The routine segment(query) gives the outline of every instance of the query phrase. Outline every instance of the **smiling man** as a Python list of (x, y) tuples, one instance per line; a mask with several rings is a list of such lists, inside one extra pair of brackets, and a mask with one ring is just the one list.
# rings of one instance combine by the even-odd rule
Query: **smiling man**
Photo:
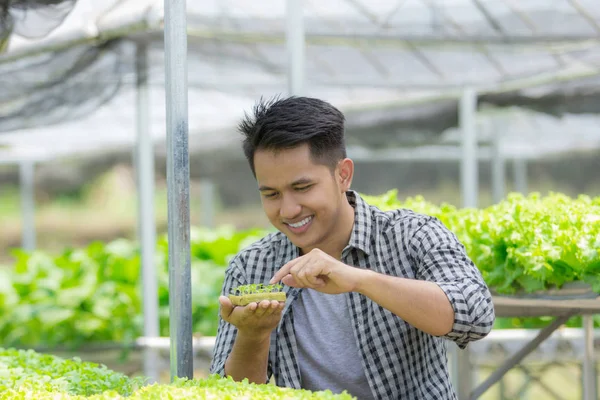
[[(259, 102), (251, 116), (246, 115), (239, 128), (245, 137), (243, 148), (257, 182), (265, 213), (277, 231), (246, 248), (232, 259), (225, 275), (219, 325), (211, 372), (264, 384), (273, 377), (277, 385), (314, 390), (346, 391), (360, 399), (456, 399), (448, 374), (445, 344), (450, 339), (463, 349), (470, 342), (485, 337), (491, 329), (495, 318), (491, 295), (478, 270), (467, 256), (463, 245), (438, 219), (403, 209), (383, 212), (367, 204), (351, 187), (355, 164), (346, 155), (344, 140), (344, 115), (327, 102), (312, 98), (293, 97)], [(235, 308), (226, 296), (232, 287), (252, 283), (273, 283), (282, 281), (289, 298), (286, 303), (264, 301)]]

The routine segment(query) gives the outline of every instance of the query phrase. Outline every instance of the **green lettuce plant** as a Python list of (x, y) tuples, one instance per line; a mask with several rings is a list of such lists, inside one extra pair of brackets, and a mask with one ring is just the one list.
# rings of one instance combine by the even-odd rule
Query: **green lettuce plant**
[(0, 348), (0, 400), (27, 400), (31, 399), (48, 400), (82, 400), (86, 399), (101, 400), (156, 400), (169, 399), (173, 400), (196, 399), (262, 399), (347, 400), (355, 399), (347, 393), (334, 394), (330, 391), (314, 392), (281, 387), (270, 384), (252, 384), (247, 381), (237, 382), (230, 378), (223, 378), (215, 374), (203, 379), (191, 379), (175, 378), (173, 383), (144, 385), (146, 379), (142, 377), (130, 378), (122, 374), (109, 370), (105, 366), (82, 361), (78, 359), (66, 360), (55, 356), (28, 351)]

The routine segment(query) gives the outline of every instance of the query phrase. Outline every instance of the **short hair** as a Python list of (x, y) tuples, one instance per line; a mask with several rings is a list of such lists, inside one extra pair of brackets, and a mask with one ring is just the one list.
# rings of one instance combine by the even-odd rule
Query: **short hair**
[(345, 119), (342, 112), (327, 102), (315, 98), (291, 96), (287, 98), (276, 97), (266, 100), (262, 98), (254, 105), (252, 116), (246, 113), (238, 127), (239, 131), (244, 135), (243, 150), (255, 177), (254, 155), (257, 150), (271, 150), (275, 151), (294, 148), (304, 144), (308, 144), (313, 162), (329, 166), (333, 171), (340, 160), (346, 157), (346, 151), (344, 137), (344, 125)]

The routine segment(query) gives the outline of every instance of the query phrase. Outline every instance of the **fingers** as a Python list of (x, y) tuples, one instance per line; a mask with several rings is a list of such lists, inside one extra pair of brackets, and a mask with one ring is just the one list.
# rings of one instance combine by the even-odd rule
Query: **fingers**
[(307, 260), (301, 263), (297, 263), (289, 269), (289, 275), (284, 278), (283, 282), (288, 285), (294, 287), (301, 287), (318, 288), (324, 286), (325, 282), (322, 276), (324, 272), (319, 263), (309, 260)]
[(287, 263), (281, 268), (277, 271), (273, 277), (269, 282), (271, 284), (281, 281), (284, 277), (288, 275), (291, 268), (292, 268), (298, 263), (303, 261), (303, 257), (299, 257)]
[(258, 305), (258, 307), (254, 314), (259, 317), (272, 315), (281, 310), (282, 310), (285, 303), (281, 303), (277, 301), (273, 300), (272, 301), (266, 300), (262, 300)]

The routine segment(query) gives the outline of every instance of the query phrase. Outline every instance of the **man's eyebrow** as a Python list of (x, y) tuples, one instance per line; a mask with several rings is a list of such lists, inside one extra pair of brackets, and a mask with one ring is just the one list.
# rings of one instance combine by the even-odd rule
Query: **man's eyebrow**
[(312, 183), (313, 181), (313, 180), (307, 177), (303, 177), (293, 182), (291, 185), (292, 186), (307, 184)]
[[(313, 183), (313, 180), (307, 177), (302, 177), (292, 182), (290, 186), (304, 185), (308, 184)], [(260, 185), (258, 189), (260, 191), (273, 191), (277, 189), (275, 189), (264, 185)]]

